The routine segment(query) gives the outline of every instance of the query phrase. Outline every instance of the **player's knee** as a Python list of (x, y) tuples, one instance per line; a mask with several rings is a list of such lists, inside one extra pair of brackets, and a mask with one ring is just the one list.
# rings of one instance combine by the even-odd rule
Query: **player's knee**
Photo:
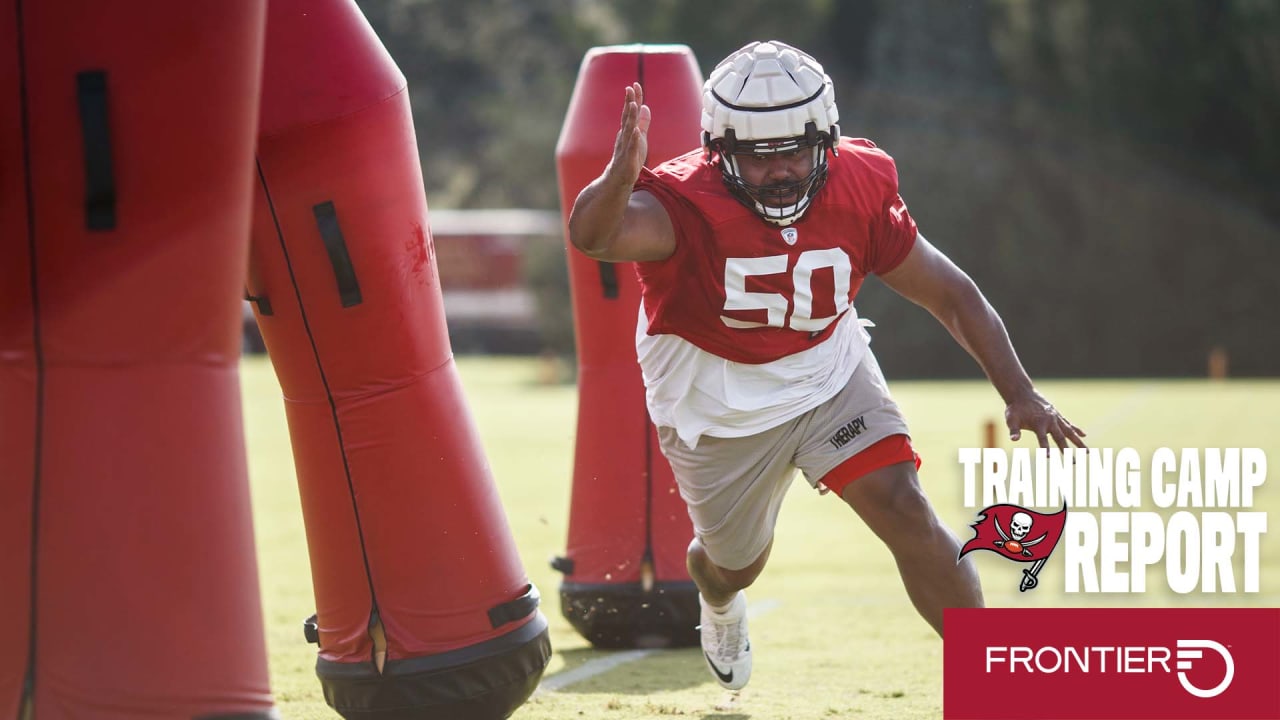
[(763, 570), (764, 564), (763, 560), (758, 560), (752, 564), (742, 569), (734, 570), (720, 569), (730, 584), (740, 589), (748, 587), (757, 579)]
[(697, 576), (713, 575), (718, 584), (729, 590), (740, 590), (749, 587), (760, 575), (767, 559), (767, 551), (763, 553), (747, 566), (739, 569), (731, 569), (723, 567), (710, 558), (702, 544), (695, 538), (690, 544), (686, 559), (690, 574)]
[(934, 513), (914, 473), (899, 483), (891, 483), (887, 490), (888, 500), (886, 504), (890, 511), (903, 522), (926, 523), (934, 519)]
[(939, 523), (934, 511), (917, 479), (915, 472), (903, 464), (871, 473), (852, 484), (843, 495), (846, 502), (884, 539), (891, 542), (897, 537), (921, 539), (931, 536)]

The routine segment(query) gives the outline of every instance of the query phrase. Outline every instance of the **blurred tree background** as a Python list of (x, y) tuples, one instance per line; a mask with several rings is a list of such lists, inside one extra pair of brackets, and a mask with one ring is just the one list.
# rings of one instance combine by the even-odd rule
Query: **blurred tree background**
[[(705, 74), (726, 54), (753, 39), (780, 39), (815, 54), (835, 81), (844, 134), (871, 138), (898, 161), (902, 193), (925, 235), (972, 275), (1001, 314), (1032, 376), (1203, 376), (1211, 348), (1228, 350), (1233, 375), (1280, 375), (1280, 312), (1275, 301), (1280, 267), (1280, 3), (1273, 0), (813, 0), (778, 2), (575, 0), (357, 0), (408, 79), (430, 205), (451, 208), (525, 207), (558, 210), (554, 149), (582, 57), (590, 47), (626, 43), (682, 43), (692, 48)], [(859, 313), (876, 321), (875, 348), (891, 377), (974, 377), (981, 373), (935, 322), (873, 280), (859, 297)]]

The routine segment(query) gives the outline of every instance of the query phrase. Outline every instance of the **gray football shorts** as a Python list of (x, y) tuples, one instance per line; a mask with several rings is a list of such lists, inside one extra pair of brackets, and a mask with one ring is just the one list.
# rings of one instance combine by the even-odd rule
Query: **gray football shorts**
[(828, 472), (869, 446), (894, 434), (909, 434), (905, 418), (891, 396), (878, 364), (869, 349), (843, 389), (822, 405), (764, 432), (739, 438), (700, 437), (696, 449), (690, 449), (669, 426), (657, 428), (661, 449), (671, 466), (681, 494), (686, 503), (696, 535), (713, 563), (725, 569), (736, 570), (749, 566), (770, 543), (783, 499), (798, 469), (815, 489)]

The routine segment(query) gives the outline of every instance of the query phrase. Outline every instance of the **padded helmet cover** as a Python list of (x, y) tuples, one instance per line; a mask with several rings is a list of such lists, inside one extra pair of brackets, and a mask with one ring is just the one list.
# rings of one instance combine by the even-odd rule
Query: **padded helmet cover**
[[(780, 41), (753, 42), (728, 56), (713, 71), (703, 87), (701, 123), (704, 143), (710, 158), (719, 154), (724, 181), (732, 194), (768, 222), (786, 226), (800, 218), (827, 177), (826, 149), (833, 149), (839, 137), (838, 116), (831, 79), (813, 57)], [(812, 173), (801, 181), (769, 187), (754, 185), (741, 177), (734, 153), (763, 154), (794, 151), (804, 147), (814, 148)], [(794, 192), (797, 201), (781, 208), (776, 202), (766, 202), (768, 196), (788, 196)]]

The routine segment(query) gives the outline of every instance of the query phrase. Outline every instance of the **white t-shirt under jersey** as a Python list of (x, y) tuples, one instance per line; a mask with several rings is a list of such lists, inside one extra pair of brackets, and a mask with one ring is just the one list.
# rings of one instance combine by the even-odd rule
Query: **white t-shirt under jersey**
[(730, 361), (707, 352), (674, 334), (647, 335), (648, 322), (642, 301), (639, 314), (636, 338), (637, 354), (643, 376), (649, 413), (655, 424), (674, 428), (682, 441), (693, 449), (701, 436), (741, 437), (759, 433), (807, 412), (834, 396), (846, 383), (866, 353), (870, 337), (862, 327), (872, 323), (858, 319), (852, 307), (840, 317), (831, 336), (812, 348), (762, 364), (749, 364)]

